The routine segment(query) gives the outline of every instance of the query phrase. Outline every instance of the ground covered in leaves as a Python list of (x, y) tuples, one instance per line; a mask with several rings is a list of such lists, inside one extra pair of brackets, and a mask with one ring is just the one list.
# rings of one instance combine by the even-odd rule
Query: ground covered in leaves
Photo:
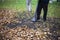
[(60, 18), (49, 18), (48, 16), (45, 26), (43, 23), (45, 22), (41, 21), (44, 19), (41, 18), (40, 20), (36, 22), (32, 22), (32, 21), (28, 19), (29, 20), (22, 18), (24, 19), (20, 18), (19, 18), (16, 16), (18, 12), (15, 11), (17, 10), (4, 9), (0, 9), (0, 40), (60, 40)]

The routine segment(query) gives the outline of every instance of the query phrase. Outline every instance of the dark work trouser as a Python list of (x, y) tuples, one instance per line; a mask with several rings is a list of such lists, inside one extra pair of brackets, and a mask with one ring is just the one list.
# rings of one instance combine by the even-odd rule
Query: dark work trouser
[(44, 13), (43, 16), (43, 20), (46, 21), (47, 12), (48, 8), (48, 3), (46, 3), (38, 1), (38, 3), (36, 11), (37, 15), (37, 19), (41, 17), (40, 16), (42, 8), (43, 8)]

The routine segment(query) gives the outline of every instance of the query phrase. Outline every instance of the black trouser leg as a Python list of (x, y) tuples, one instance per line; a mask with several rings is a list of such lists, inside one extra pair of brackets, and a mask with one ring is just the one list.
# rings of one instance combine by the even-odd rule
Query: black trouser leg
[(37, 15), (37, 19), (41, 18), (40, 17), (42, 7), (41, 4), (40, 0), (38, 2), (38, 3), (36, 11)]
[(43, 4), (43, 8), (44, 12), (43, 16), (43, 20), (46, 21), (47, 12), (48, 8), (48, 4)]

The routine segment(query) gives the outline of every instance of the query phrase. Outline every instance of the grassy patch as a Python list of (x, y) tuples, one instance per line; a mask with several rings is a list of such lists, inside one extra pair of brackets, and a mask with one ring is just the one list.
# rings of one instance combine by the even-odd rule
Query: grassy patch
[[(12, 9), (21, 10), (22, 12), (26, 10), (26, 1), (24, 0), (6, 0), (3, 2), (0, 1), (0, 8), (5, 8)], [(49, 4), (48, 11), (48, 15), (46, 16), (51, 17), (60, 17), (60, 4), (59, 6), (60, 3), (59, 3), (53, 2), (55, 3)], [(34, 12), (36, 8), (37, 2), (37, 0), (32, 0), (32, 11)]]

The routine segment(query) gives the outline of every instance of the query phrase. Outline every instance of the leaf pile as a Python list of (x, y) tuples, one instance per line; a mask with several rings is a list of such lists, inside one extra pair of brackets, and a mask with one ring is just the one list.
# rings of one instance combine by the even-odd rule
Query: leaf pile
[(47, 34), (49, 32), (44, 32), (38, 28), (39, 29), (35, 29), (37, 30), (31, 28), (31, 29), (26, 26), (13, 28), (12, 29), (7, 27), (4, 27), (0, 26), (0, 40), (50, 40), (46, 38), (48, 37)]
[[(23, 19), (23, 21), (20, 21), (20, 19), (22, 20), (21, 18), (18, 19), (18, 18), (16, 19), (17, 16), (17, 11), (16, 10), (10, 10), (10, 9), (0, 9), (0, 40), (57, 40), (57, 33), (58, 33), (58, 35), (60, 35), (60, 29), (59, 32), (57, 32), (60, 27), (59, 26), (60, 26), (60, 19), (59, 20), (56, 20), (55, 19), (53, 20), (53, 19), (47, 21), (46, 25), (43, 25), (43, 22), (36, 22), (36, 23), (32, 23), (30, 21), (27, 21), (25, 22), (25, 19)], [(8, 26), (6, 27), (6, 26), (2, 26), (6, 24), (12, 24), (12, 25), (15, 25), (15, 22), (16, 24), (20, 23), (19, 25), (16, 26), (13, 26), (14, 28), (9, 28)], [(47, 27), (43, 28), (43, 26), (47, 26)], [(36, 27), (36, 29), (33, 29), (34, 27)], [(9, 25), (10, 27), (12, 27), (11, 25)], [(33, 27), (33, 28), (29, 28), (29, 27)], [(21, 16), (24, 16), (24, 15), (21, 15)], [(60, 37), (58, 39), (60, 39)], [(19, 12), (19, 13), (21, 13)], [(54, 20), (55, 20), (55, 21)], [(21, 25), (20, 24), (21, 24)], [(39, 27), (39, 28), (38, 28)]]
[(17, 15), (16, 10), (4, 9), (0, 9), (0, 23), (1, 25), (9, 23), (16, 21), (14, 18), (16, 18), (16, 13)]

